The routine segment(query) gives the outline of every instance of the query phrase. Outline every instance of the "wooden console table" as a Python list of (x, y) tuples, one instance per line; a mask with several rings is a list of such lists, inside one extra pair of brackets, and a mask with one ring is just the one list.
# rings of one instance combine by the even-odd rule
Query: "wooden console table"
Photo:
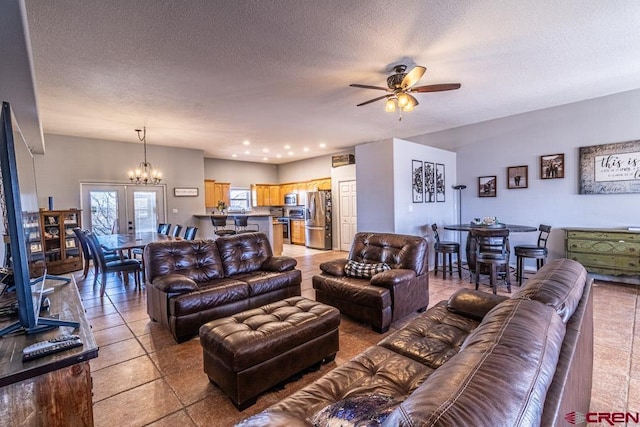
[[(54, 287), (55, 291), (49, 297), (51, 304), (50, 313), (59, 315), (60, 319), (80, 322), (80, 328), (62, 327), (34, 335), (15, 334), (0, 338), (0, 425), (7, 420), (11, 425), (30, 426), (93, 426), (92, 399), (92, 386), (89, 360), (98, 356), (98, 348), (86, 318), (77, 288), (73, 282), (65, 284), (52, 281), (47, 283), (47, 287)], [(79, 335), (84, 345), (28, 362), (22, 363), (22, 349), (31, 344), (57, 336), (70, 334)]]
[(604, 228), (564, 228), (566, 240), (566, 257), (581, 262), (588, 272), (608, 276), (613, 276), (611, 280), (618, 280), (623, 276), (630, 278), (631, 282), (640, 284), (640, 231), (633, 231), (624, 229)]

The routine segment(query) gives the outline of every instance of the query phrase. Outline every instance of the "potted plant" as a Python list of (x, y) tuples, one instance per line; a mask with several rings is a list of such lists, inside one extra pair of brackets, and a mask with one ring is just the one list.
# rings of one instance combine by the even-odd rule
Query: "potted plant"
[(227, 208), (228, 207), (224, 201), (223, 200), (219, 200), (217, 203), (217, 208), (221, 214), (224, 214), (224, 212)]

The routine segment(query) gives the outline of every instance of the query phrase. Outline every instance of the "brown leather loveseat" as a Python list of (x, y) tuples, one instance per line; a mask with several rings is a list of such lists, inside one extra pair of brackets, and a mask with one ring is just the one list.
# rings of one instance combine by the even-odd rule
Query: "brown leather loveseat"
[[(428, 275), (428, 244), (426, 240), (418, 236), (384, 233), (360, 232), (355, 235), (348, 258), (322, 263), (320, 267), (322, 273), (312, 278), (317, 301), (336, 307), (343, 313), (363, 322), (370, 324), (375, 331), (383, 333), (387, 331), (392, 322), (402, 318), (415, 311), (423, 311), (428, 305), (429, 300)], [(350, 276), (348, 266), (349, 262), (368, 266), (385, 263), (389, 269), (375, 274), (370, 278)]]
[(244, 427), (265, 426), (311, 426), (339, 425), (347, 418), (352, 425), (363, 419), (376, 421), (385, 426), (542, 426), (566, 425), (565, 417), (588, 412), (591, 392), (593, 361), (593, 304), (591, 296), (591, 282), (583, 266), (571, 259), (553, 260), (543, 267), (509, 298), (464, 288), (428, 310), (407, 325), (309, 385), (240, 424)]
[(167, 326), (176, 341), (180, 342), (197, 334), (200, 326), (210, 321), (301, 294), (301, 272), (296, 269), (297, 261), (289, 257), (274, 257), (267, 237), (264, 233), (258, 232), (222, 237), (215, 240), (173, 241), (150, 243), (144, 249), (147, 295), (147, 311), (151, 319)]

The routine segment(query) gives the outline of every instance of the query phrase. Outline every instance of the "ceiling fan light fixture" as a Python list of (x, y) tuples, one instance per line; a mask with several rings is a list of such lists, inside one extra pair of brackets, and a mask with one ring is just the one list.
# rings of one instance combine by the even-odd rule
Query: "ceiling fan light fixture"
[(410, 99), (408, 95), (406, 93), (402, 92), (397, 95), (397, 99), (398, 105), (399, 107), (403, 108), (409, 104), (410, 103)]
[(390, 98), (386, 101), (385, 106), (385, 111), (390, 112), (394, 112), (396, 109), (396, 102), (394, 98)]
[(413, 111), (414, 107), (415, 106), (411, 103), (409, 103), (403, 107), (402, 106), (402, 110), (405, 112), (408, 112)]

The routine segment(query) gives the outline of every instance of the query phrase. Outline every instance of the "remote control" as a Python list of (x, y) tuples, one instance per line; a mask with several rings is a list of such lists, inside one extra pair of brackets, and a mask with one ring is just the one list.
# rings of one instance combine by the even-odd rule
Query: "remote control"
[(83, 344), (78, 335), (63, 335), (51, 339), (33, 344), (23, 349), (22, 361), (25, 362), (59, 352), (72, 348), (78, 347), (83, 345)]

